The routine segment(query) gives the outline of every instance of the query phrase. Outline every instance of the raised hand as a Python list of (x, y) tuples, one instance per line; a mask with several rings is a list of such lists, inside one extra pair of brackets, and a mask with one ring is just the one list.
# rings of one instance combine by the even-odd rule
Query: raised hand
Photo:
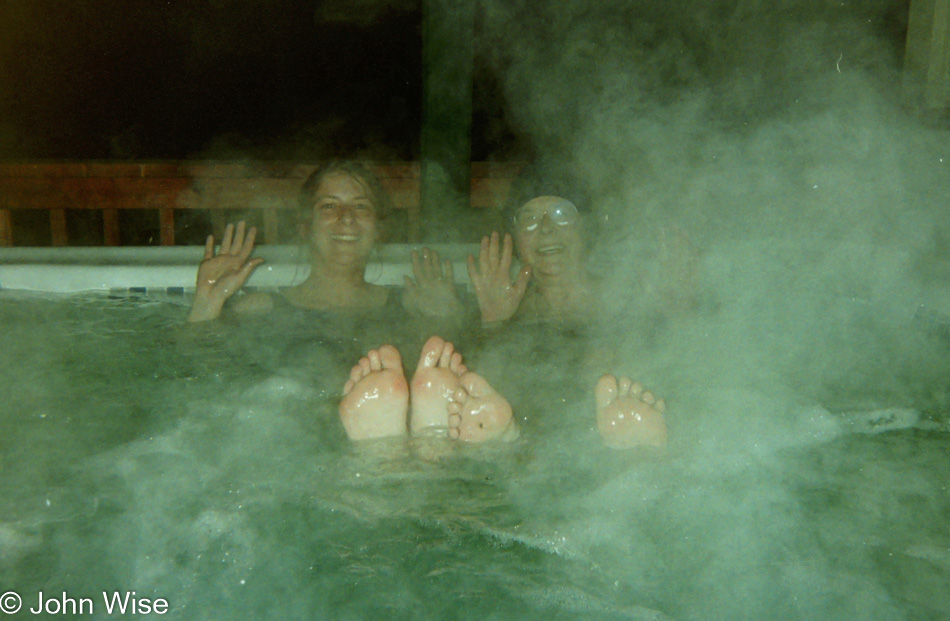
[(206, 241), (204, 258), (199, 266), (194, 301), (188, 321), (201, 321), (216, 318), (220, 313), (225, 301), (243, 286), (255, 268), (263, 262), (262, 258), (249, 259), (254, 246), (257, 228), (251, 227), (245, 238), (245, 224), (242, 220), (236, 227), (232, 224), (227, 225), (218, 254), (214, 253), (214, 237), (209, 235)]
[(482, 238), (478, 262), (470, 255), (468, 259), (468, 271), (480, 306), (482, 321), (488, 323), (510, 319), (517, 310), (524, 296), (531, 273), (530, 266), (523, 266), (513, 283), (510, 274), (513, 250), (513, 243), (510, 235), (506, 234), (500, 244), (498, 232), (493, 232), (490, 237)]
[(407, 310), (422, 316), (446, 318), (451, 317), (456, 318), (461, 316), (461, 306), (455, 284), (452, 265), (450, 260), (441, 261), (438, 253), (425, 248), (421, 254), (415, 250), (411, 252), (413, 277), (406, 276), (403, 303)]

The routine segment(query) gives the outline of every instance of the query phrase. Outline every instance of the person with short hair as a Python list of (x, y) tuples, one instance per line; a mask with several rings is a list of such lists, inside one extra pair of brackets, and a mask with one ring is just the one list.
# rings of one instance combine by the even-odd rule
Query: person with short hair
[[(496, 327), (507, 322), (538, 322), (575, 324), (593, 321), (601, 311), (604, 303), (600, 281), (588, 271), (586, 263), (585, 221), (575, 203), (561, 196), (543, 195), (532, 198), (515, 209), (509, 222), (514, 232), (500, 235), (496, 231), (482, 239), (478, 258), (468, 256), (468, 270), (479, 305), (482, 321), (487, 327)], [(666, 446), (669, 434), (664, 416), (666, 404), (638, 382), (608, 373), (600, 376), (593, 388), (597, 428), (604, 443), (613, 448), (629, 448), (639, 446)], [(515, 248), (523, 266), (512, 280), (511, 269)]]

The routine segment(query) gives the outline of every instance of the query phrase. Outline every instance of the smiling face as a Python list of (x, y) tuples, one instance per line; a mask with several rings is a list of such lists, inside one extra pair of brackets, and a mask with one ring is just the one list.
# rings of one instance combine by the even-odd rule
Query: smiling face
[(309, 242), (314, 259), (325, 264), (341, 264), (366, 263), (379, 234), (375, 201), (372, 193), (362, 181), (345, 172), (333, 172), (324, 177), (314, 192), (314, 203), (309, 233)]
[(531, 265), (535, 274), (545, 276), (561, 275), (579, 271), (582, 264), (583, 242), (580, 217), (575, 206), (565, 199), (553, 196), (542, 196), (531, 200), (519, 209), (515, 218), (515, 238), (520, 258), (524, 264)]

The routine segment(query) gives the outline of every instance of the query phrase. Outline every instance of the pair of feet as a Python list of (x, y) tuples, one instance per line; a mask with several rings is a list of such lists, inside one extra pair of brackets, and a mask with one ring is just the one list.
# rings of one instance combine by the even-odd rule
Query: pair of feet
[(446, 432), (451, 439), (476, 443), (496, 439), (514, 439), (518, 434), (509, 402), (481, 376), (468, 370), (452, 343), (434, 335), (425, 343), (411, 383), (407, 382), (399, 352), (392, 345), (384, 345), (367, 353), (352, 369), (343, 391), (344, 395), (338, 411), (349, 439), (356, 440), (404, 436), (408, 431), (415, 435)]
[[(518, 434), (509, 402), (481, 376), (468, 370), (452, 344), (434, 335), (425, 343), (410, 386), (407, 381), (399, 352), (389, 344), (371, 350), (352, 369), (339, 410), (341, 420), (350, 439), (356, 440), (405, 436), (409, 430), (414, 435), (446, 431), (450, 438), (474, 443), (497, 439), (514, 439)], [(628, 377), (605, 374), (595, 384), (596, 423), (604, 443), (611, 448), (630, 448), (638, 446), (665, 446), (668, 434), (664, 417), (665, 403)]]

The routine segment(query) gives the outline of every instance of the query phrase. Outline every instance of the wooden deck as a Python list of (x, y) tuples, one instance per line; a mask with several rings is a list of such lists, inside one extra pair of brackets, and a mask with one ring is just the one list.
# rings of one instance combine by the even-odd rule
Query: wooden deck
[[(68, 210), (100, 210), (102, 215), (102, 243), (108, 246), (120, 245), (121, 238), (119, 211), (124, 210), (156, 210), (160, 245), (176, 245), (175, 217), (181, 210), (206, 210), (211, 212), (216, 232), (224, 225), (224, 210), (260, 210), (264, 243), (275, 243), (288, 237), (287, 225), (281, 223), (280, 213), (296, 208), (296, 196), (303, 181), (317, 164), (271, 162), (254, 164), (213, 161), (141, 162), (43, 162), (0, 163), (0, 246), (13, 246), (16, 234), (11, 216), (13, 210), (48, 210), (52, 246), (69, 246), (70, 240), (66, 214)], [(422, 232), (419, 205), (419, 164), (414, 162), (397, 162), (372, 165), (397, 209), (405, 212), (407, 219), (405, 238), (396, 241), (419, 242)], [(511, 184), (521, 169), (521, 164), (473, 163), (470, 202), (475, 209), (496, 209), (504, 203)]]

